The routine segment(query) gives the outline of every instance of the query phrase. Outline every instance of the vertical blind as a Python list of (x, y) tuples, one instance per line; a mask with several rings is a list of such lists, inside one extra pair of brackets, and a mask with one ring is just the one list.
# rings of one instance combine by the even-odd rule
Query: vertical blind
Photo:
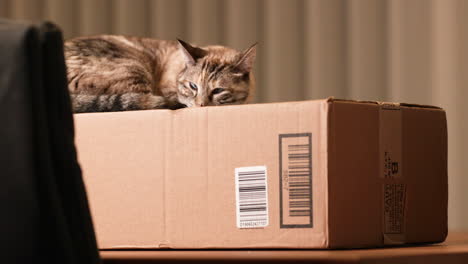
[(0, 16), (9, 18), (34, 21), (47, 19), (56, 23), (63, 29), (66, 38), (102, 33), (135, 35), (166, 39), (180, 38), (199, 45), (220, 44), (243, 49), (258, 41), (258, 56), (255, 70), (258, 85), (256, 102), (268, 102), (312, 99), (332, 96), (351, 99), (393, 101), (439, 105), (447, 110), (449, 126), (449, 188), (450, 193), (449, 216), (450, 229), (468, 229), (468, 211), (464, 206), (468, 201), (468, 192), (464, 191), (468, 186), (468, 142), (468, 117), (468, 49), (468, 0), (301, 0), (49, 0), (0, 0)]

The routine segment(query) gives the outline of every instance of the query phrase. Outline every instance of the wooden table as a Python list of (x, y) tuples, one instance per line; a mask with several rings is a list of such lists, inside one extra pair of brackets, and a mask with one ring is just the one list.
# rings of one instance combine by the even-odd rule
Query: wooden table
[(468, 264), (468, 233), (463, 233), (451, 232), (448, 237), (447, 241), (441, 244), (405, 247), (372, 249), (346, 250), (152, 250), (128, 251), (130, 250), (112, 251), (101, 251), (101, 255), (104, 264), (157, 263), (217, 263), (221, 262), (228, 263), (340, 263), (386, 263), (390, 264), (399, 263), (411, 264), (415, 263), (430, 264), (451, 264), (453, 263)]

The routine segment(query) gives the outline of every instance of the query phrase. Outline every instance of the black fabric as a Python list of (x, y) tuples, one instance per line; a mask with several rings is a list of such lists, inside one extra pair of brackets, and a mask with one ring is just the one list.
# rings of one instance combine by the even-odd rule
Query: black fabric
[(0, 20), (0, 213), (0, 263), (100, 263), (99, 256), (84, 186), (74, 144), (74, 128), (69, 95), (67, 88), (66, 72), (63, 54), (63, 44), (61, 32), (54, 25), (47, 23), (37, 26)]

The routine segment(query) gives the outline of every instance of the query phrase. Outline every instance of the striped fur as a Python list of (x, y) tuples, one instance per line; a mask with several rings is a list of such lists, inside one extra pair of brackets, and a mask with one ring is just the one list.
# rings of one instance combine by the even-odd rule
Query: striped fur
[(253, 94), (255, 83), (251, 70), (255, 56), (255, 45), (243, 52), (239, 52), (226, 47), (218, 46), (196, 47), (182, 41), (169, 41), (144, 38), (103, 35), (99, 36), (76, 38), (65, 43), (65, 55), (67, 67), (68, 87), (72, 96), (74, 113), (117, 111), (153, 109), (173, 109), (183, 107), (197, 107), (201, 106), (245, 103), (249, 101)]
[(103, 94), (99, 95), (81, 94), (71, 94), (73, 110), (75, 113), (96, 112), (107, 112), (122, 111), (148, 109), (159, 109), (170, 108), (165, 99), (161, 96), (155, 96), (151, 94), (137, 93), (127, 93), (123, 94)]

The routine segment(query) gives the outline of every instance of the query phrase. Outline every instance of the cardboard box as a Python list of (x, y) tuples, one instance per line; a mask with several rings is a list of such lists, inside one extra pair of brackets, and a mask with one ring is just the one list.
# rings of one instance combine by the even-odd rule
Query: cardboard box
[(327, 99), (312, 101), (183, 109), (174, 111), (166, 110), (81, 114), (75, 115), (78, 154), (83, 170), (100, 249), (135, 248), (345, 248), (372, 247), (393, 244), (432, 242), (442, 242), (447, 234), (447, 132), (445, 111), (436, 107), (402, 104), (350, 101)]

